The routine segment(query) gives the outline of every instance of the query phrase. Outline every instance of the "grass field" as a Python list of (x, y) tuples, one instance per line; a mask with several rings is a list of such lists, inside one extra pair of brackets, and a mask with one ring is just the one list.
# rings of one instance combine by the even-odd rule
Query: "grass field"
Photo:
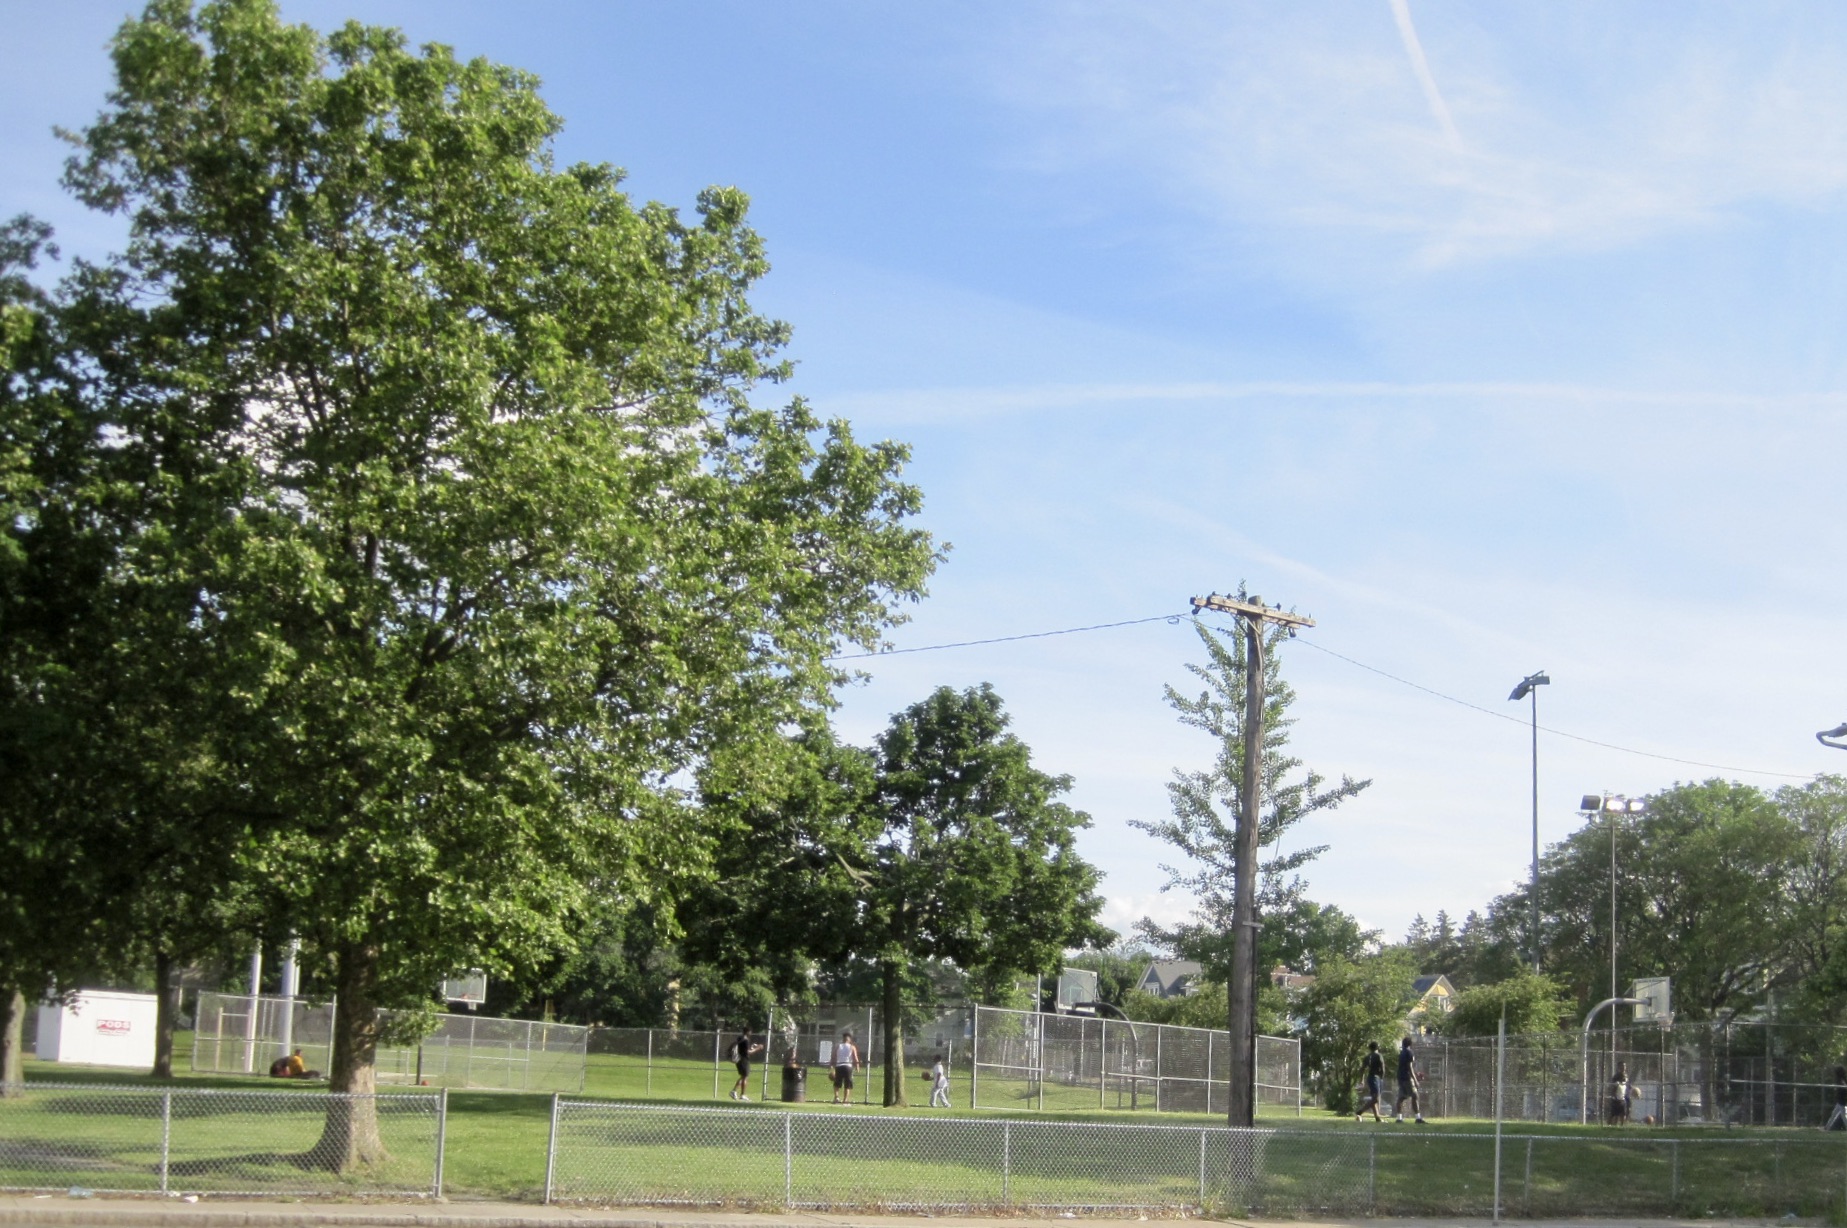
[[(818, 1104), (713, 1107), (710, 1061), (656, 1059), (651, 1082), (632, 1060), (593, 1055), (580, 1101), (625, 1099), (631, 1105), (566, 1115), (559, 1157), (560, 1191), (588, 1199), (780, 1205), (786, 1189), (798, 1202), (876, 1205), (1012, 1202), (1191, 1206), (1198, 1201), (1202, 1139), (1210, 1203), (1276, 1214), (1460, 1214), (1486, 1211), (1493, 1195), (1493, 1142), (1488, 1122), (1450, 1120), (1422, 1127), (1360, 1124), (1316, 1110), (1268, 1115), (1273, 1136), (1220, 1135), (1221, 1117), (1074, 1108), (970, 1111), (958, 1080), (955, 1111), (830, 1106), (825, 1083), (810, 1089)], [(1520, 1124), (1508, 1128), (1502, 1159), (1503, 1205), (1515, 1214), (1819, 1215), (1841, 1223), (1847, 1203), (1847, 1136), (1810, 1130), (1607, 1129)], [(537, 1199), (544, 1188), (550, 1095), (451, 1091), (445, 1155), (445, 1191), (456, 1196)], [(57, 1183), (147, 1189), (154, 1161), (144, 1113), (25, 1112), (0, 1102), (0, 1181), (32, 1184), (9, 1156), (38, 1168), (53, 1155), (82, 1161)], [(357, 1187), (328, 1177), (304, 1177), (297, 1158), (318, 1137), (319, 1112), (279, 1113), (229, 1113), (215, 1143), (183, 1142), (178, 1108), (174, 1133), (177, 1189), (286, 1188), (342, 1193)], [(137, 1073), (27, 1061), (28, 1081), (158, 1088)], [(172, 1086), (296, 1093), (315, 1090), (257, 1077), (184, 1075)], [(401, 1189), (428, 1181), (424, 1136), (412, 1130), (396, 1171), (375, 1174)], [(783, 1109), (791, 1110), (792, 1163), (784, 1170)]]

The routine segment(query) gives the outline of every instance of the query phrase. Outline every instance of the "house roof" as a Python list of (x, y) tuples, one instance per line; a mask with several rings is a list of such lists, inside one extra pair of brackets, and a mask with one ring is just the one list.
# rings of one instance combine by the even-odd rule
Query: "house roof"
[(1202, 965), (1197, 961), (1189, 960), (1152, 960), (1137, 981), (1138, 988), (1166, 997), (1181, 992), (1185, 982), (1199, 979), (1203, 971)]

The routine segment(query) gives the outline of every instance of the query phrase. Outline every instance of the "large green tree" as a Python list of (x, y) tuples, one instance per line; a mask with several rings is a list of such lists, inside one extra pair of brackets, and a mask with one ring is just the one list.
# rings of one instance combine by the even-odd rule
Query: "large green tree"
[(1097, 924), (1097, 871), (1074, 851), (1075, 834), (1090, 818), (1058, 799), (1072, 787), (1070, 777), (1049, 775), (1033, 767), (1029, 747), (1011, 732), (999, 697), (987, 684), (959, 692), (945, 686), (895, 716), (878, 741), (871, 811), (877, 820), (873, 838), (852, 856), (860, 903), (853, 934), (856, 951), (879, 964), (885, 1033), (885, 1104), (905, 1104), (903, 992), (914, 961), (941, 958), (971, 972), (1048, 972), (1056, 969), (1066, 948), (1107, 943), (1114, 935)]
[[(116, 35), (110, 105), (82, 135), (66, 181), (85, 203), (126, 217), (131, 238), (119, 257), (80, 269), (68, 310), (85, 326), (110, 448), (141, 460), (161, 492), (159, 565), (193, 594), (188, 620), (227, 685), (197, 751), (262, 820), (242, 872), (264, 891), (267, 925), (303, 936), (307, 960), (341, 1000), (330, 1076), (336, 1091), (372, 1089), (377, 1007), (426, 1000), (442, 974), (471, 965), (502, 975), (568, 950), (590, 902), (653, 900), (706, 872), (711, 841), (681, 781), (717, 756), (776, 744), (782, 724), (828, 703), (836, 643), (874, 644), (934, 566), (932, 543), (908, 524), (919, 495), (899, 480), (902, 447), (858, 444), (843, 422), (822, 423), (799, 401), (771, 410), (747, 399), (754, 383), (779, 378), (786, 328), (755, 313), (744, 296), (768, 265), (737, 190), (707, 190), (694, 220), (630, 200), (611, 166), (554, 166), (549, 146), (559, 127), (529, 75), (353, 23), (327, 36), (282, 22), (270, 0), (158, 0)], [(334, 1113), (317, 1156), (340, 1168), (383, 1155), (374, 1118)]]
[[(1757, 1004), (1785, 965), (1786, 876), (1803, 855), (1797, 830), (1762, 791), (1747, 785), (1715, 780), (1675, 786), (1647, 798), (1647, 811), (1615, 821), (1597, 816), (1547, 851), (1542, 861), (1541, 907), (1545, 949), (1544, 970), (1562, 982), (1585, 1007), (1610, 995), (1611, 848), (1614, 836), (1619, 994), (1638, 976), (1671, 976), (1677, 1015), (1688, 1020), (1722, 1020)], [(1519, 903), (1497, 901), (1496, 914), (1518, 916)]]

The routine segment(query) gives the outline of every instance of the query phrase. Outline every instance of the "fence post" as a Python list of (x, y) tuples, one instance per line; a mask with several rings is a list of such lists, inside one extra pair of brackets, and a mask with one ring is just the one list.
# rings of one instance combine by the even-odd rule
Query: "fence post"
[(1200, 1135), (1198, 1187), (1198, 1200), (1200, 1209), (1203, 1214), (1206, 1204), (1207, 1174), (1207, 1158), (1208, 1136), (1207, 1130), (1202, 1128)]
[(1011, 1205), (1010, 1184), (1010, 1156), (1011, 1122), (1003, 1122), (1002, 1178), (1002, 1197), (1003, 1205)]
[(1531, 1215), (1532, 1168), (1533, 1158), (1534, 1140), (1529, 1137), (1526, 1144), (1525, 1168), (1523, 1190), (1523, 1206), (1525, 1214)]
[(1377, 1135), (1369, 1135), (1368, 1192), (1368, 1215), (1374, 1214), (1376, 1210), (1376, 1149)]
[(712, 1086), (711, 1099), (716, 1101), (720, 1083), (720, 1059), (722, 1036), (722, 1031), (716, 1029), (713, 1034), (714, 1044), (712, 1062)]
[[(1108, 1047), (1108, 1021), (1099, 1017), (1099, 1039), (1098, 1054), (1099, 1076), (1099, 1110), (1106, 1108), (1106, 1098)], [(1087, 1027), (1087, 1022), (1080, 1018), (1080, 1053), (1083, 1049), (1082, 1040), (1083, 1034)]]
[(550, 1205), (553, 1200), (557, 1149), (560, 1094), (554, 1091), (552, 1098), (549, 1137), (548, 1142), (544, 1198), (544, 1204)]
[(970, 1008), (972, 1024), (971, 1029), (971, 1063), (970, 1086), (970, 1103), (971, 1109), (979, 1108), (978, 1089), (979, 1049), (979, 1024), (981, 1007), (977, 1005)]
[(650, 1027), (647, 1032), (645, 1086), (649, 1097), (652, 1093), (652, 1068), (653, 1034), (654, 1029)]
[(444, 1181), (444, 1167), (446, 1147), (446, 1127), (449, 1089), (445, 1086), (440, 1090), (437, 1107), (437, 1127), (435, 1169), (433, 1187), (433, 1197), (441, 1200)]
[(1296, 1115), (1299, 1119), (1303, 1114), (1303, 1091), (1302, 1044), (1300, 1036), (1295, 1039), (1295, 1064), (1296, 1104)]
[(785, 1210), (792, 1209), (792, 1112), (784, 1112), (785, 1180)]
[(162, 1121), (160, 1167), (160, 1192), (165, 1195), (169, 1190), (171, 1115), (172, 1091), (163, 1091), (162, 1102)]
[(1670, 1147), (1671, 1169), (1670, 1208), (1678, 1208), (1679, 1172), (1680, 1168), (1678, 1140), (1671, 1140), (1669, 1142)]

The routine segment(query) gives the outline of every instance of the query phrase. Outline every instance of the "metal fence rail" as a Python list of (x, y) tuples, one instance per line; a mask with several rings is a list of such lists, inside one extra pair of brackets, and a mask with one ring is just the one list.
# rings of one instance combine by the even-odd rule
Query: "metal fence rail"
[[(377, 1078), (386, 1083), (528, 1091), (583, 1091), (590, 1028), (469, 1014), (435, 1015), (435, 1030), (415, 1044), (380, 1045), (376, 1051)], [(199, 994), (191, 1062), (194, 1072), (264, 1075), (272, 1061), (300, 1048), (306, 1068), (324, 1072), (331, 1066), (332, 1039), (337, 1003), (313, 1004), (304, 999), (205, 992)], [(388, 1034), (405, 1013), (381, 1009), (377, 1015)]]
[[(15, 1191), (61, 1190), (76, 1187), (111, 1193), (194, 1193), (269, 1195), (378, 1193), (441, 1195), (446, 1094), (406, 1092), (372, 1097), (300, 1091), (253, 1091), (32, 1083), (9, 1086), (0, 1101), (0, 1188)], [(377, 1162), (345, 1171), (337, 1171), (327, 1130), (330, 1123), (374, 1120), (385, 1153)]]
[[(377, 1076), (381, 1082), (500, 1090), (581, 1092), (584, 1088), (590, 1027), (450, 1013), (436, 1016), (437, 1028), (415, 1045), (381, 1046), (376, 1051)], [(381, 1022), (388, 1026), (398, 1012), (380, 1011)]]
[[(1106, 1108), (1218, 1114), (1228, 1111), (1231, 1062), (1228, 1033), (1189, 1027), (975, 1007), (971, 1059), (975, 1107), (1055, 1109)], [(1258, 1037), (1257, 1042), (1257, 1105), (1300, 1113), (1300, 1042), (1292, 1038)]]
[(331, 1003), (314, 1004), (304, 999), (275, 996), (227, 994), (207, 991), (199, 993), (195, 1017), (192, 1068), (195, 1072), (234, 1074), (266, 1074), (271, 1062), (300, 1048), (306, 1068), (326, 1071), (331, 1064), (332, 1037), (336, 1006)]
[[(1425, 1133), (1412, 1129), (1292, 1130), (986, 1119), (900, 1117), (626, 1105), (554, 1099), (546, 1185), (547, 1201), (820, 1209), (1203, 1211), (1213, 1213), (1288, 1215), (1485, 1215), (1495, 1210), (1497, 1147), (1493, 1134)], [(1533, 1215), (1822, 1216), (1847, 1212), (1847, 1138), (1665, 1138), (1638, 1136), (1506, 1135), (1499, 1150), (1499, 1210)]]
[[(1818, 1126), (1826, 1120), (1833, 1105), (1832, 1069), (1847, 1048), (1847, 1028), (1759, 1024), (1697, 1024), (1664, 1027), (1642, 1025), (1592, 1033), (1587, 1052), (1581, 1054), (1578, 1036), (1565, 1034), (1508, 1038), (1505, 1114), (1509, 1120), (1577, 1122), (1582, 1108), (1587, 1119), (1597, 1121), (1607, 1112), (1608, 1091), (1617, 1063), (1623, 1066), (1635, 1094), (1631, 1116), (1670, 1125), (1695, 1124)], [(1493, 1115), (1495, 1058), (1492, 1040), (1430, 1038), (1418, 1047), (1424, 1113), (1431, 1116), (1484, 1118)]]

